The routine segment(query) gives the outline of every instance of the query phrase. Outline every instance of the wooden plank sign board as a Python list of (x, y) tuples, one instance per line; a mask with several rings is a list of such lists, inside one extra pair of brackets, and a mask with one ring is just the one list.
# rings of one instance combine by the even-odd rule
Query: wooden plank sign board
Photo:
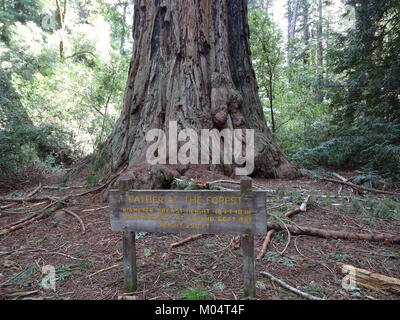
[(252, 191), (245, 193), (238, 191), (222, 191), (200, 190), (183, 191), (161, 190), (130, 190), (126, 191), (110, 190), (109, 198), (111, 211), (111, 230), (116, 231), (126, 231), (137, 232), (141, 231), (154, 232), (199, 234), (230, 234), (239, 235), (250, 233), (256, 235), (265, 235), (267, 228), (266, 205), (266, 191)]

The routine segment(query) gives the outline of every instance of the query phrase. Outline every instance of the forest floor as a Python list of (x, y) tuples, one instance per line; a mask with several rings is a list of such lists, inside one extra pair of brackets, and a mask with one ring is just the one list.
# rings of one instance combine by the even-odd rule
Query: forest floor
[[(46, 218), (4, 235), (0, 235), (0, 299), (116, 299), (124, 297), (122, 263), (122, 234), (110, 230), (109, 208), (101, 193), (93, 193), (82, 197), (69, 199), (67, 208), (77, 214), (85, 225), (85, 233), (76, 217), (59, 211)], [(286, 230), (276, 233), (264, 257), (256, 263), (256, 278), (257, 298), (262, 300), (277, 299), (303, 299), (260, 274), (264, 270), (290, 285), (314, 296), (326, 299), (399, 299), (398, 295), (360, 287), (352, 291), (346, 291), (342, 286), (343, 275), (340, 262), (395, 278), (400, 278), (400, 245), (378, 242), (318, 238), (311, 236), (292, 236), (285, 252), (281, 254), (288, 241)], [(130, 295), (130, 299), (243, 299), (242, 251), (231, 248), (232, 235), (205, 235), (200, 238), (171, 249), (170, 244), (185, 238), (185, 235), (137, 233), (138, 290)], [(268, 189), (267, 204), (268, 212), (283, 217), (284, 213), (299, 206), (308, 194), (312, 196), (306, 212), (302, 212), (291, 219), (297, 225), (351, 232), (400, 234), (400, 217), (398, 203), (394, 197), (368, 193), (354, 194), (349, 187), (307, 178), (292, 181), (255, 179), (256, 183)], [(25, 202), (24, 206), (18, 205), (0, 211), (0, 229), (22, 219), (39, 207)], [(47, 265), (53, 265), (57, 273), (56, 290), (45, 290), (40, 285), (43, 279), (42, 268)], [(35, 196), (64, 196), (80, 189), (49, 189), (44, 187)], [(257, 255), (265, 238), (258, 235), (255, 239), (255, 249)], [(26, 186), (25, 191), (13, 192), (14, 196), (24, 196), (36, 186)], [(0, 192), (0, 196), (11, 196), (10, 192)]]

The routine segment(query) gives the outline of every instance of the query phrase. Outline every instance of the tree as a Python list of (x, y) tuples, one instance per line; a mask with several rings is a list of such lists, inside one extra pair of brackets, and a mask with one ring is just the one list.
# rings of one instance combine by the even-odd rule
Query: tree
[(272, 22), (267, 14), (263, 14), (261, 10), (255, 10), (249, 14), (251, 36), (252, 54), (253, 63), (260, 89), (260, 96), (266, 93), (269, 105), (271, 120), (271, 127), (274, 138), (275, 138), (276, 128), (274, 105), (275, 100), (277, 83), (279, 79), (279, 74), (283, 72), (280, 67), (283, 61), (283, 55), (280, 48), (281, 35), (276, 25)]
[(306, 66), (309, 62), (309, 44), (310, 40), (309, 23), (309, 10), (310, 4), (309, 6), (308, 0), (304, 0), (303, 3), (303, 39), (304, 45), (303, 62)]
[[(273, 139), (266, 122), (258, 95), (255, 74), (250, 60), (249, 30), (247, 18), (247, 5), (245, 0), (215, 1), (206, 0), (189, 2), (176, 0), (151, 2), (140, 0), (136, 0), (135, 5), (133, 33), (134, 45), (125, 94), (123, 111), (106, 143), (106, 149), (111, 157), (113, 168), (126, 164), (135, 165), (144, 162), (146, 151), (150, 143), (146, 141), (145, 136), (150, 129), (159, 128), (167, 132), (171, 120), (177, 121), (179, 128), (205, 129), (242, 128), (250, 128), (255, 130), (255, 169), (253, 174), (262, 177), (296, 177), (299, 173), (298, 169), (289, 163)], [(230, 173), (231, 168), (224, 167), (225, 173)]]
[(324, 63), (336, 74), (331, 76), (331, 85), (326, 92), (333, 118), (329, 127), (329, 134), (317, 145), (305, 152), (299, 152), (299, 157), (305, 163), (344, 167), (361, 170), (364, 176), (358, 181), (376, 183), (378, 174), (393, 181), (400, 178), (400, 82), (400, 26), (398, 22), (400, 14), (400, 2), (396, 0), (381, 1), (377, 0), (350, 0), (345, 2), (354, 9), (355, 23), (343, 34), (337, 33)]
[(289, 21), (288, 40), (288, 63), (290, 66), (293, 56), (293, 50), (294, 50), (292, 41), (295, 37), (296, 26), (298, 9), (299, 4), (300, 0), (294, 0), (293, 9), (290, 7), (292, 3), (288, 2), (288, 18), (290, 22)]

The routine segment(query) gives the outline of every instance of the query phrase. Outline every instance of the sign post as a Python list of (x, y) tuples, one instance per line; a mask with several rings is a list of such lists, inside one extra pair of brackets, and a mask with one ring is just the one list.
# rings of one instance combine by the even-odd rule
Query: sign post
[[(254, 299), (256, 295), (255, 278), (255, 272), (254, 249), (254, 238), (253, 234), (251, 230), (248, 230), (243, 236), (242, 234), (241, 240), (243, 252), (243, 268), (244, 290), (244, 296), (249, 298)], [(240, 182), (240, 191), (243, 198), (250, 196), (252, 191), (252, 179), (248, 177), (243, 177)]]
[[(135, 232), (130, 232), (126, 226), (123, 231), (123, 261), (124, 283), (124, 292), (133, 292), (137, 290), (137, 279), (136, 256), (136, 237)], [(132, 180), (128, 178), (124, 178), (119, 181), (119, 191), (128, 191), (132, 188), (133, 184)]]
[(120, 180), (118, 190), (110, 190), (111, 230), (123, 232), (123, 252), (124, 286), (125, 291), (132, 292), (137, 290), (136, 250), (135, 237), (135, 232), (144, 231), (153, 232), (201, 234), (224, 234), (241, 235), (243, 254), (243, 265), (244, 295), (248, 298), (255, 298), (256, 294), (255, 284), (254, 241), (254, 235), (265, 235), (267, 230), (266, 207), (266, 191), (252, 191), (252, 178), (246, 177), (241, 179), (239, 191), (199, 190), (182, 191), (170, 190), (132, 190), (133, 181), (127, 177)]

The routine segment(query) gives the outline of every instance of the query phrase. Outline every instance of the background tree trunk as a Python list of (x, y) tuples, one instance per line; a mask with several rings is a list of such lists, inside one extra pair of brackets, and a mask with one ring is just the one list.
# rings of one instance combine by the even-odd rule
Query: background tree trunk
[(294, 0), (293, 9), (292, 15), (291, 18), (289, 33), (288, 41), (289, 45), (288, 52), (288, 64), (290, 65), (293, 58), (293, 53), (294, 49), (293, 44), (290, 43), (293, 38), (294, 40), (296, 28), (297, 16), (298, 8), (300, 0)]
[(122, 24), (123, 32), (121, 36), (120, 43), (120, 53), (121, 55), (125, 55), (125, 41), (126, 33), (125, 29), (126, 23), (126, 16), (127, 12), (128, 2), (124, 2), (126, 3), (123, 3), (123, 17)]
[(308, 65), (309, 61), (309, 44), (310, 40), (309, 23), (309, 5), (308, 0), (303, 0), (304, 12), (303, 11), (304, 27), (303, 34), (304, 48), (304, 52), (303, 61), (304, 65)]
[[(187, 128), (198, 129), (248, 128), (255, 129), (255, 167), (254, 176), (267, 177), (286, 177), (293, 178), (299, 175), (298, 169), (289, 163), (274, 141), (266, 122), (258, 95), (255, 74), (251, 64), (246, 0), (217, 1), (207, 0), (159, 0), (151, 1), (135, 0), (133, 33), (134, 41), (133, 55), (130, 66), (122, 113), (106, 143), (106, 147), (111, 155), (114, 168), (125, 164), (136, 165), (144, 162), (146, 150), (150, 143), (146, 142), (145, 136), (149, 129), (158, 128), (168, 133), (169, 121), (178, 121), (178, 131)], [(222, 168), (225, 174), (230, 174), (233, 169)]]
[[(319, 88), (320, 86), (321, 88), (324, 75), (323, 74), (324, 59), (323, 54), (323, 5), (322, 0), (319, 0), (318, 5), (318, 17), (319, 15), (318, 26), (317, 34), (318, 42), (318, 78)], [(319, 89), (317, 93), (317, 101), (322, 104), (324, 97), (324, 93)]]

